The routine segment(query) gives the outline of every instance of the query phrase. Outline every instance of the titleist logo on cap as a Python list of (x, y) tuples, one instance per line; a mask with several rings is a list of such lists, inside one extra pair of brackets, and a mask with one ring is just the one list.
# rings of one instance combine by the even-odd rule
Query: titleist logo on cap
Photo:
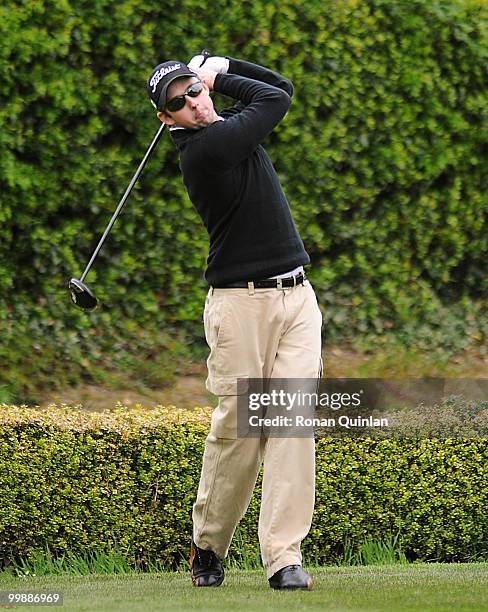
[(152, 86), (152, 93), (154, 93), (156, 89), (157, 85), (164, 76), (169, 73), (181, 68), (181, 64), (177, 63), (176, 64), (163, 68), (155, 72), (150, 81), (150, 85)]

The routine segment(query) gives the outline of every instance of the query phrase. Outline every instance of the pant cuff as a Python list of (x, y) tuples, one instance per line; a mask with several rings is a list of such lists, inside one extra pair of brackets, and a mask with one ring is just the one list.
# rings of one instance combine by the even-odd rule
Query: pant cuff
[(193, 535), (193, 540), (197, 547), (206, 550), (212, 550), (220, 559), (224, 559), (227, 556), (228, 550), (223, 550), (218, 547), (213, 545), (208, 541), (203, 538), (201, 539)]

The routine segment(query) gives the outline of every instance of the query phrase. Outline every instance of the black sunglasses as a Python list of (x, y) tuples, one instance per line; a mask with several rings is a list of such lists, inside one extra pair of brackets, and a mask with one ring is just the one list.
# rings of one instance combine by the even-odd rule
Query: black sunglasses
[(202, 82), (198, 81), (189, 86), (182, 95), (179, 95), (167, 101), (166, 105), (166, 109), (171, 112), (175, 112), (181, 110), (185, 106), (186, 102), (186, 96), (196, 97), (202, 92), (203, 88)]

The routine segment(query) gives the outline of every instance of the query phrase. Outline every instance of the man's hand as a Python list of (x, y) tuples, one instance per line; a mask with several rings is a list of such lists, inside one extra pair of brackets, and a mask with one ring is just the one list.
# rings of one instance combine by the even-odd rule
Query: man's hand
[(193, 57), (187, 65), (194, 72), (195, 72), (202, 82), (206, 84), (210, 91), (213, 91), (215, 77), (217, 73), (226, 74), (229, 67), (229, 60), (224, 57), (199, 54)]
[(198, 68), (203, 68), (217, 73), (226, 74), (229, 68), (229, 61), (226, 57), (214, 56), (206, 57), (206, 60), (204, 55), (197, 55), (192, 58), (188, 64), (188, 67), (192, 70), (196, 72)]
[(193, 70), (197, 75), (200, 80), (208, 87), (210, 92), (212, 92), (214, 87), (214, 82), (216, 75), (217, 77), (217, 72), (209, 70), (202, 68), (194, 68)]

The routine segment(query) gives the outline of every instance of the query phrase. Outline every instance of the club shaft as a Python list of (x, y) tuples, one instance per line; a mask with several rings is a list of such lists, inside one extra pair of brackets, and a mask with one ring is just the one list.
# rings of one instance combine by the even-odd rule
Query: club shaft
[(83, 282), (91, 267), (112, 227), (120, 213), (133, 188), (160, 138), (165, 127), (165, 123), (162, 123), (145, 154), (138, 168), (126, 190), (115, 211), (97, 246), (80, 279), (80, 282)]

